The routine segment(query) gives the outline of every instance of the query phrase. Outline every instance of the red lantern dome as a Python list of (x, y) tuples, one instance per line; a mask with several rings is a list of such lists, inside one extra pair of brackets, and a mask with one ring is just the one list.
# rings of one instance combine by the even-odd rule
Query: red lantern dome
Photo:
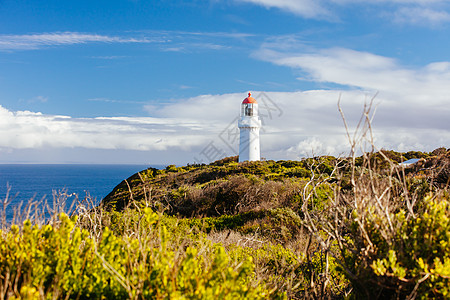
[(252, 97), (251, 98), (251, 93), (248, 93), (248, 97), (244, 99), (241, 105), (241, 116), (250, 116), (248, 117), (257, 116), (258, 114), (258, 104), (256, 100)]
[(251, 94), (249, 91), (248, 96), (248, 97), (243, 100), (242, 104), (253, 103), (257, 104), (255, 103), (257, 103), (256, 98), (255, 100), (252, 96), (251, 98)]

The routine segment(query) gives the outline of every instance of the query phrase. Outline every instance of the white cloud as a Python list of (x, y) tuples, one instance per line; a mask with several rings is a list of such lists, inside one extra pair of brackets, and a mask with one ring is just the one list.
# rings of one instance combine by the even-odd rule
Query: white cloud
[[(12, 158), (14, 153), (45, 152), (51, 153), (57, 149), (67, 149), (68, 153), (77, 149), (86, 149), (99, 155), (99, 150), (110, 155), (113, 151), (125, 156), (142, 157), (141, 153), (148, 153), (149, 161), (156, 163), (152, 158), (165, 159), (164, 162), (183, 164), (200, 160), (209, 161), (204, 150), (212, 145), (222, 153), (213, 159), (235, 155), (238, 148), (237, 121), (241, 101), (245, 98), (246, 92), (221, 95), (203, 95), (191, 98), (175, 100), (158, 107), (145, 107), (153, 116), (139, 118), (125, 117), (73, 118), (69, 116), (46, 115), (38, 112), (22, 111), (14, 112), (0, 106), (0, 151)], [(297, 159), (304, 156), (327, 154), (336, 155), (348, 154), (349, 147), (342, 119), (338, 111), (337, 103), (340, 98), (350, 132), (354, 131), (361, 116), (364, 104), (369, 101), (374, 93), (357, 90), (343, 90), (318, 90), (291, 92), (252, 92), (259, 102), (264, 126), (261, 132), (262, 156), (268, 159)], [(424, 99), (411, 104), (409, 97), (416, 91), (392, 95), (381, 91), (375, 100), (379, 105), (373, 122), (375, 143), (376, 147), (403, 151), (414, 150), (430, 151), (441, 146), (448, 146), (450, 139), (447, 102), (441, 99), (439, 103), (425, 92), (416, 96)], [(449, 72), (449, 64), (437, 63), (426, 67), (429, 76), (438, 77)], [(387, 77), (386, 69), (399, 67), (395, 62), (376, 57), (386, 64), (381, 69)], [(443, 94), (448, 90), (447, 86), (441, 86)], [(392, 85), (396, 85), (391, 76)], [(355, 77), (362, 75), (356, 72)]]
[(316, 152), (317, 153), (323, 153), (323, 148), (324, 146), (322, 142), (320, 141), (315, 137), (310, 137), (300, 142), (294, 147), (289, 148), (287, 152), (294, 152), (296, 155), (300, 156), (314, 156)]
[(421, 25), (435, 25), (445, 23), (450, 21), (450, 10), (447, 0), (235, 0), (235, 1), (251, 3), (269, 8), (275, 8), (307, 18), (320, 19), (325, 19), (329, 21), (334, 21), (339, 20), (339, 8), (355, 7), (355, 4), (374, 7), (377, 13), (373, 16), (384, 17), (391, 21), (416, 24)]
[(232, 118), (239, 114), (239, 98), (245, 99), (246, 93), (239, 94), (235, 93), (234, 94), (212, 95), (202, 95), (186, 99), (179, 99), (175, 100), (171, 103), (167, 103), (159, 107), (149, 106), (145, 106), (146, 110), (152, 115), (155, 115), (166, 118), (187, 118), (197, 120), (201, 120), (209, 122), (213, 122), (221, 126), (227, 123)]
[[(344, 91), (341, 96), (344, 102), (346, 116), (351, 120), (350, 124), (357, 124), (357, 117), (361, 115), (361, 111), (364, 102), (369, 102), (370, 98), (378, 92), (375, 101), (377, 112), (373, 123), (376, 146), (380, 148), (394, 149), (399, 151), (418, 150), (429, 151), (441, 146), (449, 147), (450, 139), (448, 96), (450, 92), (450, 62), (436, 62), (417, 68), (403, 66), (394, 59), (370, 53), (341, 48), (334, 48), (305, 52), (290, 46), (293, 42), (288, 39), (286, 45), (279, 41), (275, 44), (266, 43), (253, 56), (257, 58), (300, 71), (305, 75), (298, 79), (342, 85)], [(341, 153), (343, 141), (336, 130), (340, 124), (329, 122), (337, 118), (332, 113), (330, 99), (338, 100), (339, 90), (329, 91), (310, 91), (301, 93), (302, 105), (285, 111), (298, 111), (298, 120), (306, 124), (313, 134), (301, 128), (297, 128), (299, 141), (286, 151), (289, 155), (296, 150), (302, 156), (308, 151), (320, 151), (324, 154), (333, 153)]]
[[(272, 102), (267, 106), (277, 105), (281, 112), (275, 110), (270, 118), (262, 108), (264, 126), (261, 134), (262, 156), (271, 159), (296, 159), (304, 156), (324, 154), (339, 155), (348, 153), (349, 145), (346, 135), (343, 121), (338, 111), (337, 103), (339, 98), (351, 133), (355, 130), (363, 111), (364, 104), (369, 102), (375, 93), (358, 90), (346, 90), (319, 90), (292, 92), (269, 92), (265, 93)], [(394, 98), (381, 94), (375, 98), (375, 105), (379, 104), (374, 119), (374, 136), (377, 147), (404, 151), (415, 150), (430, 151), (441, 146), (447, 146), (450, 141), (450, 131), (446, 128), (449, 111), (444, 100), (439, 103), (425, 94), (420, 95), (428, 100), (410, 104), (409, 94), (396, 94)], [(152, 107), (151, 111), (160, 117), (186, 118), (199, 120), (201, 129), (218, 148), (227, 150), (229, 144), (236, 152), (238, 145), (238, 140), (226, 135), (233, 130), (228, 131), (224, 129), (236, 129), (235, 118), (238, 114), (239, 103), (245, 97), (245, 93), (238, 94), (205, 95), (178, 101), (158, 109)], [(446, 67), (442, 63), (429, 68), (442, 72)], [(260, 92), (254, 91), (253, 95), (258, 98)], [(392, 66), (398, 66), (388, 59)], [(233, 155), (231, 149), (228, 154)], [(444, 105), (443, 109), (438, 105)]]
[(433, 5), (447, 2), (447, 0), (331, 0), (331, 3), (332, 2), (340, 4), (361, 3), (382, 4), (392, 3), (395, 4), (412, 4), (429, 5)]
[(119, 103), (134, 104), (141, 104), (145, 103), (142, 101), (124, 100), (112, 99), (100, 97), (101, 98), (91, 98), (87, 99), (88, 101), (97, 102), (115, 103)]
[(126, 56), (120, 55), (122, 56), (115, 55), (111, 55), (109, 56), (91, 56), (90, 58), (96, 59), (107, 60), (115, 60), (120, 59), (127, 58), (130, 56)]
[(2, 138), (0, 142), (0, 148), (9, 149), (25, 149), (29, 148), (38, 149), (46, 147), (55, 148), (73, 148), (77, 147), (93, 149), (119, 149), (147, 151), (152, 150), (165, 150), (173, 146), (179, 149), (186, 149), (201, 144), (205, 138), (197, 133), (198, 124), (194, 121), (177, 119), (156, 118), (73, 118), (66, 116), (45, 115), (40, 113), (25, 111), (12, 112), (0, 106), (0, 130)]
[(316, 0), (236, 0), (242, 2), (246, 2), (261, 5), (268, 8), (277, 8), (308, 18), (323, 18), (330, 15), (329, 11), (322, 5), (322, 1)]
[(151, 40), (144, 38), (134, 38), (110, 36), (95, 34), (90, 34), (74, 32), (56, 32), (54, 33), (43, 33), (19, 35), (0, 35), (0, 50), (23, 50), (38, 49), (47, 46), (71, 45), (75, 44), (96, 43), (149, 43)]
[[(212, 51), (218, 51), (231, 49), (230, 40), (241, 42), (245, 42), (247, 39), (256, 37), (252, 34), (242, 33), (212, 32), (195, 32), (174, 31), (156, 30), (154, 31), (141, 31), (129, 32), (125, 35), (116, 35), (114, 36), (91, 33), (67, 32), (60, 32), (40, 33), (17, 35), (0, 34), (0, 51), (27, 50), (32, 50), (41, 49), (46, 47), (95, 43), (136, 43), (155, 44), (163, 51), (181, 52)], [(123, 59), (129, 56), (106, 55), (104, 56), (91, 56), (95, 59), (110, 60)]]
[(370, 53), (341, 48), (335, 48), (319, 50), (314, 53), (285, 53), (280, 51), (263, 48), (255, 53), (254, 56), (266, 61), (300, 70), (305, 73), (307, 77), (299, 78), (318, 82), (333, 83), (375, 92), (380, 92), (380, 97), (389, 102), (404, 101), (404, 105), (420, 105), (425, 101), (430, 105), (442, 105), (448, 101), (450, 73), (450, 62), (440, 62), (432, 63), (421, 68), (414, 69), (402, 66), (394, 59), (377, 55)]
[(428, 8), (426, 7), (400, 7), (394, 14), (394, 21), (402, 23), (412, 23), (422, 25), (429, 25), (427, 24), (436, 25), (446, 23), (450, 21), (450, 13), (444, 10)]
[[(49, 99), (48, 97), (44, 96), (37, 96), (35, 97), (34, 97), (28, 100), (25, 101), (28, 103), (46, 103)], [(20, 101), (22, 101), (21, 99)]]

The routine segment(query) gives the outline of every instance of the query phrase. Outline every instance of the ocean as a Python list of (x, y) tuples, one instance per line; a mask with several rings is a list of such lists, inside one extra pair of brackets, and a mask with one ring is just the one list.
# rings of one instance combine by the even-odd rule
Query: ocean
[[(88, 194), (99, 203), (117, 185), (123, 180), (140, 171), (150, 167), (161, 168), (165, 166), (145, 165), (89, 165), (67, 164), (49, 164), (45, 165), (41, 164), (0, 164), (0, 200), (2, 204), (6, 197), (8, 185), (10, 187), (9, 196), (10, 201), (6, 211), (6, 220), (12, 220), (14, 213), (14, 209), (21, 202), (27, 203), (30, 199), (39, 200), (45, 198), (49, 203), (53, 203), (53, 192), (65, 192), (69, 195), (77, 194), (80, 199), (84, 198)], [(71, 203), (67, 203), (65, 207), (69, 207)], [(4, 209), (0, 203), (0, 210)], [(73, 195), (70, 199), (76, 199)]]

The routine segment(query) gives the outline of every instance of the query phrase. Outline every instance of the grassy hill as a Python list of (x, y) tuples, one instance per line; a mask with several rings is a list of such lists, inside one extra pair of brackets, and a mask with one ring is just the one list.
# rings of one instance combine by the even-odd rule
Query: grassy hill
[[(237, 157), (226, 158), (208, 165), (168, 166), (164, 171), (151, 168), (135, 174), (118, 185), (98, 207), (90, 208), (84, 200), (80, 202), (72, 217), (55, 213), (46, 226), (37, 218), (18, 225), (3, 225), (0, 245), (0, 297), (56, 298), (207, 299), (279, 299), (330, 298), (341, 299), (450, 298), (450, 203), (448, 189), (450, 170), (450, 152), (441, 147), (430, 153), (414, 152), (401, 153), (383, 150), (358, 157), (338, 158), (327, 156), (304, 159), (300, 161), (269, 161), (237, 163)], [(416, 165), (405, 167), (398, 164), (410, 158), (422, 158)]]

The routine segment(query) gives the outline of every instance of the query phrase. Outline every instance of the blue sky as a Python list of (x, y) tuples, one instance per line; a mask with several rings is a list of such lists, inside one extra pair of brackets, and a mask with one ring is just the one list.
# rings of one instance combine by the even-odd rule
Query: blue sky
[(337, 107), (339, 97), (351, 130), (356, 126), (365, 103), (375, 96), (376, 111), (373, 121), (374, 142), (377, 147), (402, 151), (416, 150), (429, 151), (449, 144), (450, 46), (450, 1), (437, 0), (182, 0), (39, 1), (0, 0), (0, 163), (117, 163), (182, 164), (213, 160), (237, 152), (236, 140), (230, 136), (242, 100), (249, 90), (266, 101), (268, 109), (261, 138), (262, 156), (271, 159), (295, 159), (314, 154), (344, 155), (350, 149)]

